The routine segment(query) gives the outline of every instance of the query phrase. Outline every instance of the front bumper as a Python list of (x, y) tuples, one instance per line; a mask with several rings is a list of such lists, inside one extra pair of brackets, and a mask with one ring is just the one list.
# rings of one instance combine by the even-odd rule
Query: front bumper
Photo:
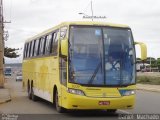
[[(113, 98), (98, 98), (83, 96), (72, 94), (68, 93), (67, 98), (66, 96), (65, 103), (62, 107), (66, 108), (67, 109), (100, 109), (104, 110), (109, 109), (130, 109), (134, 107), (135, 101), (135, 95), (125, 96)], [(99, 101), (108, 101), (111, 103), (108, 105), (99, 105)]]

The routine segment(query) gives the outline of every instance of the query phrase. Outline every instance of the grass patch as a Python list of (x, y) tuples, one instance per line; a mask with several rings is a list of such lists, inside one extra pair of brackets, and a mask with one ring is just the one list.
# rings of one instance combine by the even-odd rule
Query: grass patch
[(146, 76), (138, 76), (137, 79), (137, 83), (146, 84), (159, 85), (160, 85), (160, 77)]

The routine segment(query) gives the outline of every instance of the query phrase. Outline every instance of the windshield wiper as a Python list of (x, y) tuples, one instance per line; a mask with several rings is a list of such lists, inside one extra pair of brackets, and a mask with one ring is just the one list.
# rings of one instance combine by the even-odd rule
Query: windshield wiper
[(100, 62), (97, 66), (95, 70), (94, 71), (94, 72), (89, 81), (88, 84), (91, 84), (93, 81), (100, 67), (102, 62)]
[(100, 60), (101, 60), (94, 71), (94, 72), (89, 81), (88, 84), (91, 84), (93, 81), (96, 75), (97, 74), (100, 67), (100, 65), (102, 69), (103, 68), (102, 65), (102, 56), (100, 52)]

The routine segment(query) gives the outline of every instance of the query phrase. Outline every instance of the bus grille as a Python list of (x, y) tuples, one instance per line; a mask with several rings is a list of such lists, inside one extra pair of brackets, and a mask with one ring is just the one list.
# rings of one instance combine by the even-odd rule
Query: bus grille
[(95, 89), (89, 90), (89, 89), (85, 91), (86, 96), (91, 97), (105, 98), (109, 97), (113, 98), (112, 97), (114, 98), (117, 97), (121, 97), (121, 96), (117, 89), (111, 88), (107, 89)]

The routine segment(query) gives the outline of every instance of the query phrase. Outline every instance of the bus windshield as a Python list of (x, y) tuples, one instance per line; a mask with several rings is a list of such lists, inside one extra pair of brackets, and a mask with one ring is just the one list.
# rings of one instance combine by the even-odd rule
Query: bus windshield
[(135, 53), (132, 34), (131, 35), (131, 30), (128, 28), (105, 27), (80, 26), (71, 26), (70, 28), (69, 51), (69, 82), (74, 83), (85, 85), (90, 85), (99, 86), (103, 85), (108, 86), (117, 86), (135, 84)]

